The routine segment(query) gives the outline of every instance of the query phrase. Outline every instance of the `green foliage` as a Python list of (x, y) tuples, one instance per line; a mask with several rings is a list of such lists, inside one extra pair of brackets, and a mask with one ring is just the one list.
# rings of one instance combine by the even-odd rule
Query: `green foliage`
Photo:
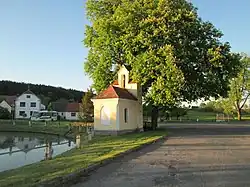
[(204, 109), (206, 106), (206, 104), (205, 103), (201, 103), (200, 106), (200, 108)]
[(235, 112), (234, 105), (233, 107), (233, 102), (231, 100), (227, 98), (228, 99), (221, 99), (216, 102), (215, 107), (218, 111), (222, 111), (225, 114), (229, 115), (233, 115)]
[(250, 95), (250, 69), (249, 71), (250, 65), (250, 57), (243, 55), (243, 56), (240, 62), (241, 62), (241, 66), (242, 68), (240, 72), (238, 74), (236, 78), (233, 78), (230, 84), (230, 89), (228, 94), (228, 98), (226, 108), (234, 108), (236, 112), (237, 110), (238, 115), (238, 119), (241, 120), (241, 111)]
[(215, 105), (216, 105), (216, 101), (211, 101), (207, 103), (205, 103), (207, 104), (203, 103), (199, 110), (206, 112), (219, 112)]
[(10, 119), (11, 118), (11, 114), (6, 108), (0, 107), (0, 119)]
[(94, 112), (94, 108), (93, 103), (91, 100), (93, 98), (94, 94), (92, 89), (89, 89), (85, 94), (83, 97), (82, 101), (81, 112), (79, 117), (84, 121), (89, 122), (93, 121)]
[(167, 113), (168, 113), (170, 117), (176, 117), (177, 120), (180, 119), (178, 118), (186, 115), (187, 115), (187, 109), (179, 107), (175, 107), (170, 109), (169, 109)]
[(51, 101), (48, 105), (47, 109), (49, 110), (47, 111), (52, 111), (53, 110)]
[(109, 0), (87, 0), (87, 11), (88, 17), (92, 24), (86, 27), (84, 45), (89, 48), (89, 53), (85, 65), (85, 71), (94, 81), (94, 88), (98, 92), (106, 88), (111, 81), (115, 78), (117, 72), (112, 70), (120, 64), (129, 64), (132, 68), (132, 78), (142, 84), (143, 88), (143, 95), (148, 97), (156, 105), (160, 106), (176, 104), (179, 100), (186, 101), (190, 101), (204, 97), (206, 98), (211, 97), (226, 96), (228, 89), (229, 80), (236, 75), (239, 69), (239, 55), (231, 53), (229, 43), (222, 43), (220, 40), (223, 34), (209, 22), (205, 22), (200, 19), (198, 15), (197, 10), (193, 5), (185, 0), (160, 0), (156, 1), (148, 0), (119, 0), (115, 1)]

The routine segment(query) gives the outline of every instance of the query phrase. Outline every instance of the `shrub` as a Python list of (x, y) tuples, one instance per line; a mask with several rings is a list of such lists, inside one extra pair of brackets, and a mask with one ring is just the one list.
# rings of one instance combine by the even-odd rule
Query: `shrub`
[(6, 108), (0, 107), (0, 119), (11, 119), (11, 114)]

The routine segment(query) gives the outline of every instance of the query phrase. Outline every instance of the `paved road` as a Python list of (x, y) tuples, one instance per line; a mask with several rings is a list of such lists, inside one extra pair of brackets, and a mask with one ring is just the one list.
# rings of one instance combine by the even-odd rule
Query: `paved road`
[(168, 125), (168, 131), (170, 132), (170, 136), (168, 140), (157, 143), (148, 147), (137, 153), (133, 153), (127, 156), (123, 159), (103, 167), (93, 173), (88, 177), (83, 179), (73, 187), (113, 187), (117, 186), (122, 187), (207, 187), (245, 187), (250, 186), (250, 127), (227, 127), (211, 126), (207, 127), (203, 126), (198, 128), (175, 128)]

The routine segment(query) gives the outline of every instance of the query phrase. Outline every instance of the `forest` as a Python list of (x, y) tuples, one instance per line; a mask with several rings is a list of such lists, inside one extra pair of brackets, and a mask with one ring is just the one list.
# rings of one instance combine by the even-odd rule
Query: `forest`
[(85, 92), (72, 89), (66, 89), (61, 87), (57, 87), (46, 85), (36, 84), (32, 84), (20, 82), (7, 81), (3, 80), (5, 81), (0, 81), (0, 95), (19, 95), (26, 91), (28, 88), (41, 99), (43, 104), (47, 105), (51, 102), (55, 101), (59, 99), (66, 99), (70, 101), (74, 101), (81, 102), (83, 95), (84, 97), (84, 93)]

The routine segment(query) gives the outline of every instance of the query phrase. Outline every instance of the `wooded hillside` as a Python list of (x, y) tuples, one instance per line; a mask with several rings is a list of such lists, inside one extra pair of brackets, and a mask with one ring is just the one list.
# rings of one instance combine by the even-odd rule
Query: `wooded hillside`
[(32, 92), (34, 93), (42, 100), (43, 104), (48, 105), (49, 102), (55, 101), (62, 98), (69, 100), (80, 102), (84, 94), (84, 92), (76, 90), (71, 89), (67, 89), (59, 87), (47, 86), (49, 85), (31, 84), (24, 83), (9, 81), (0, 81), (0, 95), (19, 95), (26, 91), (29, 87)]

